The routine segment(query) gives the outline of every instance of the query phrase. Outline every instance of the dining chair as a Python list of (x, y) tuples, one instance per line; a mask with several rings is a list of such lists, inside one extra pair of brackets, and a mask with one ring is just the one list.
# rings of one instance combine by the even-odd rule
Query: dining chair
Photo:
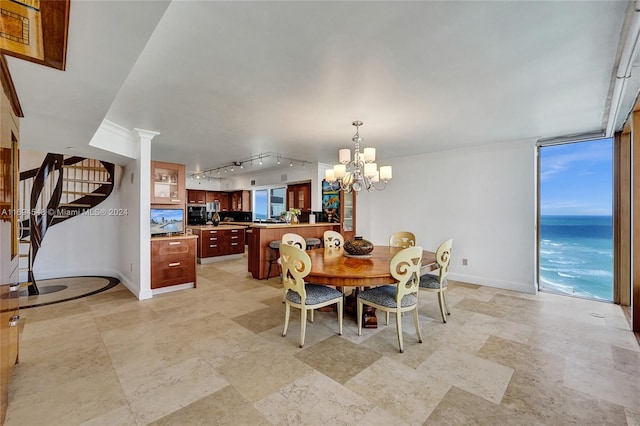
[(389, 246), (394, 247), (398, 247), (405, 248), (409, 247), (416, 246), (416, 238), (413, 233), (404, 231), (405, 232), (398, 232), (391, 235), (389, 242)]
[(325, 248), (338, 248), (343, 247), (344, 243), (344, 237), (338, 232), (330, 230), (326, 230), (323, 235), (324, 245)]
[(436, 261), (438, 265), (437, 275), (428, 273), (421, 276), (419, 285), (421, 289), (428, 291), (435, 292), (438, 294), (438, 300), (442, 317), (444, 323), (446, 323), (446, 318), (445, 313), (450, 316), (450, 313), (446, 299), (445, 292), (447, 288), (447, 277), (449, 270), (450, 259), (452, 244), (452, 239), (449, 239), (439, 246), (436, 253)]
[(304, 279), (309, 273), (311, 269), (311, 260), (306, 252), (292, 245), (283, 244), (280, 248), (283, 272), (283, 282), (286, 293), (285, 302), (285, 322), (282, 336), (286, 336), (290, 317), (290, 311), (292, 306), (301, 310), (300, 347), (303, 349), (306, 330), (307, 311), (311, 312), (310, 322), (313, 322), (313, 310), (336, 303), (338, 316), (338, 334), (342, 336), (343, 304), (343, 294), (331, 287), (322, 285), (305, 283)]
[(390, 273), (397, 282), (396, 285), (385, 285), (358, 292), (357, 301), (358, 336), (362, 335), (362, 319), (363, 305), (367, 305), (385, 311), (387, 326), (390, 312), (395, 312), (397, 333), (400, 353), (404, 352), (401, 320), (403, 312), (413, 311), (414, 322), (419, 343), (422, 343), (418, 314), (418, 301), (419, 277), (423, 252), (422, 247), (416, 246), (403, 249), (394, 255), (390, 262)]

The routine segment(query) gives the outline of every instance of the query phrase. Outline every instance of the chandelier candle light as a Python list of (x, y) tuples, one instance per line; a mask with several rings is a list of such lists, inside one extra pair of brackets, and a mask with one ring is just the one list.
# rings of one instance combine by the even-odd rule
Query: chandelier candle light
[(359, 127), (364, 123), (361, 121), (353, 121), (352, 125), (356, 127), (356, 132), (352, 139), (355, 144), (353, 159), (351, 161), (351, 153), (350, 149), (339, 149), (339, 160), (341, 164), (337, 164), (331, 169), (325, 171), (325, 177), (326, 181), (332, 184), (338, 183), (341, 190), (348, 192), (358, 192), (363, 189), (369, 191), (385, 189), (387, 183), (392, 177), (392, 166), (381, 166), (379, 171), (375, 162), (375, 148), (365, 148), (360, 153), (360, 143), (363, 139), (359, 136)]

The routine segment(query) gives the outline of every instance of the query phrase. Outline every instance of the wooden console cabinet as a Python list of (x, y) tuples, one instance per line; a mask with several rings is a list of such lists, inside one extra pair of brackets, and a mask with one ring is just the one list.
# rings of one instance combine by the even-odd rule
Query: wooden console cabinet
[(193, 235), (186, 235), (174, 237), (159, 237), (151, 239), (151, 290), (171, 286), (185, 284), (192, 284), (196, 287), (196, 248), (197, 236)]

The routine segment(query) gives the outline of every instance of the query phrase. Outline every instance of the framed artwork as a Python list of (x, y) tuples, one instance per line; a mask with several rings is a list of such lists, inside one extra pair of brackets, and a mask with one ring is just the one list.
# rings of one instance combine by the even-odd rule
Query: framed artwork
[(340, 221), (339, 215), (340, 209), (340, 192), (338, 188), (333, 187), (330, 183), (323, 179), (322, 184), (322, 208), (323, 212), (327, 215), (327, 221), (330, 222), (339, 223)]

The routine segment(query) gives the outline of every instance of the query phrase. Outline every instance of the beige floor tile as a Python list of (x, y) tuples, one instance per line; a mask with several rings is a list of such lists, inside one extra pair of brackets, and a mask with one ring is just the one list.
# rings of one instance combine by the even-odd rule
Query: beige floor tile
[(465, 325), (465, 330), (471, 333), (488, 334), (522, 343), (526, 343), (529, 339), (533, 330), (532, 326), (522, 324), (483, 314), (476, 313)]
[(448, 425), (511, 426), (534, 425), (539, 424), (538, 419), (534, 416), (528, 413), (519, 413), (475, 395), (453, 386), (447, 393), (428, 418), (423, 425)]
[(300, 378), (311, 374), (314, 370), (306, 364), (289, 355), (284, 354), (277, 350), (266, 349), (249, 353), (242, 357), (232, 359), (218, 368), (221, 373), (232, 386), (250, 402), (256, 402)]
[(360, 421), (374, 406), (365, 399), (316, 371), (301, 377), (255, 403), (255, 407), (273, 424), (326, 425), (351, 425)]
[(509, 367), (515, 370), (523, 371), (536, 377), (543, 378), (550, 382), (561, 384), (564, 377), (564, 372), (565, 358), (554, 353), (520, 343), (494, 336), (490, 336), (484, 346), (477, 352), (477, 356), (481, 357), (501, 365)]
[(422, 424), (441, 400), (450, 388), (449, 384), (422, 371), (418, 371), (398, 362), (383, 357), (349, 381), (345, 383), (346, 387), (382, 409), (391, 413), (397, 418), (397, 424)]
[(362, 346), (354, 344), (338, 336), (333, 336), (307, 348), (294, 355), (294, 357), (339, 383), (343, 384), (379, 359), (381, 355)]
[(5, 425), (38, 425), (65, 426), (81, 423), (110, 412), (128, 403), (120, 385), (117, 375), (113, 372), (93, 373), (90, 378), (84, 377), (60, 382), (56, 385), (32, 393), (28, 392), (21, 393), (22, 397), (10, 398), (9, 407), (5, 421)]
[(629, 408), (625, 408), (625, 412), (627, 420), (627, 425), (630, 426), (640, 426), (640, 410), (633, 410)]
[(495, 403), (500, 403), (514, 370), (510, 368), (473, 355), (444, 348), (436, 351), (416, 370), (420, 373), (438, 378), (445, 382), (460, 388)]
[[(640, 382), (637, 375), (628, 374), (620, 371), (606, 364), (586, 362), (582, 360), (577, 360), (569, 356), (565, 363), (564, 385), (568, 387), (585, 393), (594, 397), (627, 407), (634, 409), (640, 407)], [(589, 374), (584, 374), (585, 371), (589, 371)]]
[(187, 426), (204, 425), (250, 425), (254, 426), (265, 425), (271, 425), (258, 410), (256, 410), (252, 404), (246, 400), (232, 386), (227, 386), (222, 389), (188, 405), (150, 424), (156, 426), (165, 426), (183, 425)]
[(152, 374), (122, 383), (123, 389), (129, 402), (134, 417), (139, 424), (145, 424), (159, 419), (177, 410), (219, 390), (230, 384), (222, 377), (208, 364), (199, 358), (192, 358), (185, 361), (157, 371)]
[(624, 425), (626, 420), (624, 408), (619, 405), (595, 398), (584, 393), (543, 379), (520, 371), (516, 370), (502, 401), (502, 405), (518, 413), (534, 416), (539, 424), (557, 425), (564, 424), (603, 425)]
[(127, 404), (106, 413), (93, 418), (79, 425), (83, 426), (132, 426), (136, 425), (135, 420), (128, 404)]

